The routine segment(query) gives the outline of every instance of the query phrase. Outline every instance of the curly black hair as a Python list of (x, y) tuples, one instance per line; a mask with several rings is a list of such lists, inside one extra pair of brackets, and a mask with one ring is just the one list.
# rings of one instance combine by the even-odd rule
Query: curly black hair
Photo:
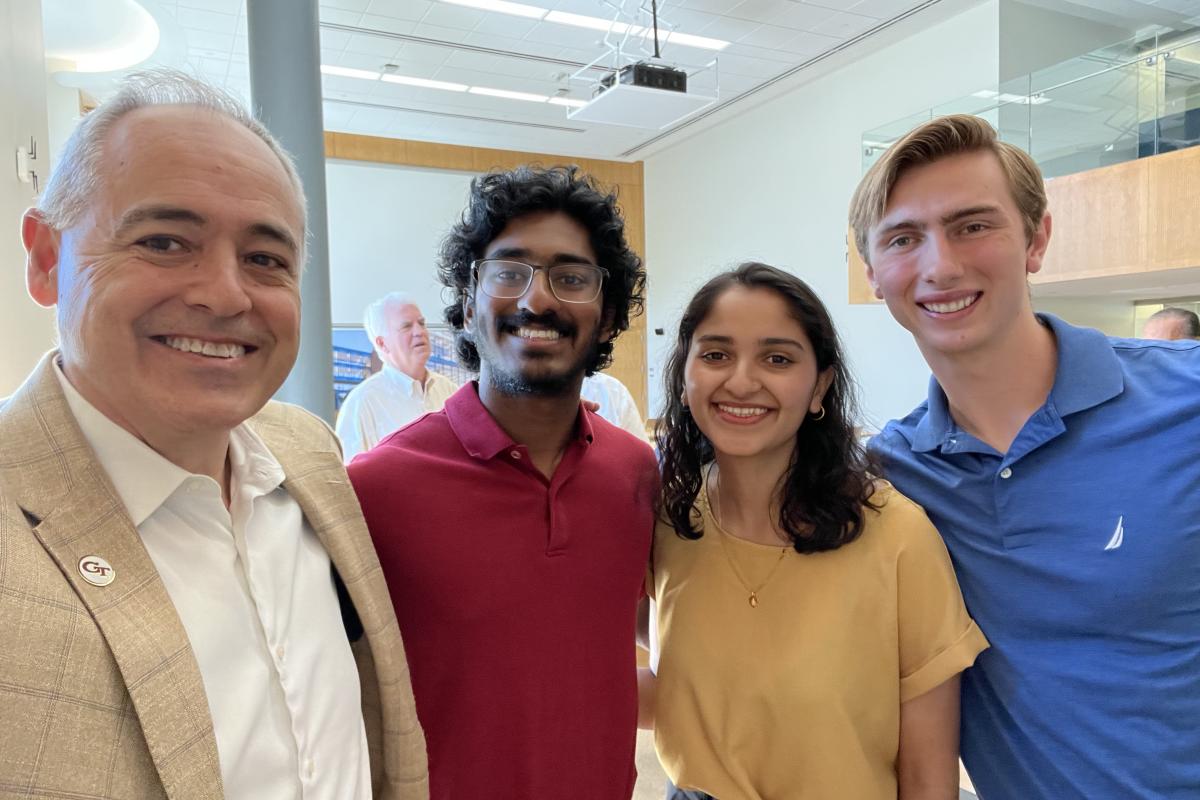
[(464, 367), (478, 372), (480, 361), (478, 350), (464, 330), (463, 300), (472, 292), (472, 261), (482, 258), (488, 245), (498, 237), (511, 220), (534, 212), (564, 212), (586, 228), (599, 265), (610, 273), (604, 282), (601, 317), (611, 330), (611, 338), (598, 344), (596, 356), (587, 368), (588, 376), (610, 365), (615, 337), (628, 328), (630, 319), (642, 312), (646, 276), (640, 258), (628, 245), (616, 194), (604, 191), (593, 178), (575, 166), (544, 168), (533, 164), (506, 171), (494, 171), (472, 180), (468, 206), (442, 242), (438, 263), (440, 283), (453, 290), (454, 300), (444, 308), (444, 320), (456, 331), (456, 356)]
[(684, 373), (694, 333), (722, 294), (733, 287), (770, 290), (783, 298), (812, 345), (819, 372), (831, 368), (833, 379), (823, 399), (824, 417), (808, 417), (797, 432), (790, 465), (780, 484), (780, 525), (799, 554), (833, 550), (856, 539), (862, 532), (866, 508), (879, 509), (872, 500), (874, 463), (854, 432), (855, 387), (828, 311), (808, 285), (794, 275), (762, 263), (748, 262), (714, 277), (703, 286), (686, 307), (665, 373), (666, 408), (655, 429), (661, 457), (662, 480), (658, 511), (682, 538), (699, 539), (704, 531), (696, 526), (695, 502), (701, 488), (705, 466), (715, 459), (714, 448), (698, 427), (684, 401)]

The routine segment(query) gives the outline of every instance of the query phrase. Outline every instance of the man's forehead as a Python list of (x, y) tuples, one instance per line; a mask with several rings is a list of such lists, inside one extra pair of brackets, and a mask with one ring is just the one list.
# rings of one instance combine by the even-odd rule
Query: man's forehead
[(998, 161), (989, 153), (968, 153), (948, 157), (926, 164), (912, 166), (901, 174), (889, 192), (884, 210), (876, 227), (892, 225), (904, 218), (918, 214), (931, 217), (926, 222), (933, 223), (937, 217), (960, 209), (1002, 205), (1009, 197), (1009, 190)]

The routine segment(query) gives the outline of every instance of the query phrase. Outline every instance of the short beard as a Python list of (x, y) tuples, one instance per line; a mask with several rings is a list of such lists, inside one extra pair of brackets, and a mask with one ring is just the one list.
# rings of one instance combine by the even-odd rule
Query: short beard
[(496, 369), (489, 362), (487, 372), (488, 384), (499, 393), (511, 397), (525, 396), (548, 397), (560, 397), (573, 390), (577, 392), (580, 379), (595, 364), (598, 357), (600, 345), (600, 330), (598, 326), (586, 347), (577, 360), (570, 368), (558, 374), (528, 375), (521, 372), (512, 372)]

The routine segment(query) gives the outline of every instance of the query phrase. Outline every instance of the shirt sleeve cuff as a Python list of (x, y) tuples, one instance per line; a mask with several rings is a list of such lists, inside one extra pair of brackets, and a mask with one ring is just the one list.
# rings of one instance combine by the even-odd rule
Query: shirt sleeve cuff
[(955, 641), (932, 657), (923, 665), (900, 681), (900, 702), (904, 703), (929, 691), (971, 666), (980, 652), (989, 647), (989, 643), (973, 620), (969, 626)]

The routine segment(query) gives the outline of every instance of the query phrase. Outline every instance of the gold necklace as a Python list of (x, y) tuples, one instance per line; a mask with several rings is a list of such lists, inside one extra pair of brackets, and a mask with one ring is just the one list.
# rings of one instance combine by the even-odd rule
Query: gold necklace
[(716, 494), (711, 491), (711, 483), (710, 479), (712, 466), (705, 476), (706, 491), (710, 511), (719, 529), (718, 536), (724, 556), (735, 577), (748, 594), (748, 602), (751, 608), (758, 608), (758, 593), (764, 589), (774, 576), (790, 548), (786, 547), (781, 548), (780, 555), (765, 579), (757, 587), (751, 588), (741, 575), (728, 549), (728, 543), (724, 540), (729, 535), (720, 519), (715, 500), (719, 500)]

